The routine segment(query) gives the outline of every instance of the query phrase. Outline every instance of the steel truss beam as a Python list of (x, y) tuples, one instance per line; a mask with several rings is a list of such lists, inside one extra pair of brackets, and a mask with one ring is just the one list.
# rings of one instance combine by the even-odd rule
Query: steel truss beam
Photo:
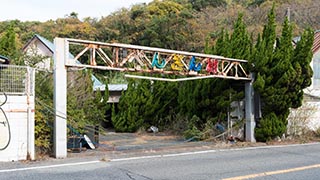
[[(222, 78), (240, 80), (248, 80), (245, 87), (246, 95), (246, 141), (255, 142), (254, 135), (254, 129), (255, 125), (254, 118), (254, 103), (253, 98), (254, 94), (253, 83), (254, 78), (243, 68), (249, 63), (245, 60), (235, 59), (212, 55), (180, 51), (169, 50), (165, 49), (123, 44), (111, 43), (105, 43), (90, 41), (70, 39), (55, 38), (54, 42), (55, 46), (54, 57), (54, 104), (55, 110), (54, 133), (54, 156), (57, 158), (67, 158), (67, 131), (66, 127), (67, 121), (67, 67), (93, 68), (98, 69), (124, 71), (172, 74), (182, 75), (183, 77), (179, 79), (171, 79), (150, 77), (142, 76), (126, 75), (128, 77), (172, 81), (182, 81), (209, 78)], [(70, 48), (78, 49), (79, 53), (74, 57), (70, 57), (69, 52)], [(84, 48), (81, 50), (77, 47), (70, 47), (74, 45)], [(81, 64), (76, 60), (81, 60)]]
[[(66, 39), (67, 47), (78, 46), (75, 48), (79, 50), (78, 54), (73, 58), (69, 57), (65, 63), (66, 66), (75, 67), (81, 67), (108, 70), (114, 70), (126, 72), (139, 72), (169, 74), (180, 75), (186, 77), (184, 80), (191, 76), (205, 76), (208, 78), (222, 78), (240, 80), (252, 80), (249, 74), (244, 67), (248, 64), (247, 60), (236, 59), (213, 55), (189, 52), (171, 50), (159, 48), (141, 46), (115, 43), (105, 43), (92, 41), (73, 39)], [(77, 60), (81, 61), (81, 64), (77, 63)]]

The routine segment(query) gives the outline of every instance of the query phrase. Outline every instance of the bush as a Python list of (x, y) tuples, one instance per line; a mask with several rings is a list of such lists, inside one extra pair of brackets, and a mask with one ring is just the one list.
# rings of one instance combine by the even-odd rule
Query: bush
[(201, 139), (201, 135), (202, 133), (194, 124), (192, 127), (184, 132), (183, 135), (187, 140), (195, 140), (197, 141)]
[(212, 137), (215, 133), (215, 128), (214, 124), (218, 121), (217, 120), (213, 118), (209, 118), (211, 119), (208, 119), (204, 126), (204, 128), (202, 132), (201, 139), (202, 140), (208, 139)]
[(270, 113), (263, 118), (257, 126), (255, 130), (255, 134), (257, 141), (264, 142), (271, 140), (277, 137), (281, 137), (281, 136), (284, 132), (285, 134), (286, 126), (283, 122), (283, 120), (277, 117), (274, 113)]
[(161, 119), (162, 124), (164, 124), (163, 129), (164, 127), (164, 130), (170, 131), (174, 134), (176, 135), (180, 135), (188, 129), (188, 119), (186, 115), (182, 115), (181, 113), (174, 114), (176, 113), (170, 113), (170, 114), (165, 117), (166, 118)]
[(48, 154), (51, 152), (52, 144), (52, 130), (50, 126), (48, 125), (50, 120), (51, 122), (53, 121), (51, 117), (50, 119), (48, 113), (46, 113), (43, 107), (42, 107), (38, 104), (36, 104), (36, 107), (37, 111), (35, 111), (35, 146), (37, 150), (38, 153), (43, 154)]
[(138, 110), (134, 108), (127, 108), (129, 109), (125, 112), (121, 112), (116, 115), (115, 111), (115, 107), (113, 105), (112, 112), (112, 122), (114, 127), (117, 132), (135, 132), (142, 126), (144, 121), (138, 114)]
[(200, 140), (202, 135), (202, 132), (198, 129), (196, 125), (200, 120), (200, 118), (195, 115), (188, 121), (188, 129), (183, 132), (183, 136), (187, 139), (190, 140), (188, 139), (195, 140)]

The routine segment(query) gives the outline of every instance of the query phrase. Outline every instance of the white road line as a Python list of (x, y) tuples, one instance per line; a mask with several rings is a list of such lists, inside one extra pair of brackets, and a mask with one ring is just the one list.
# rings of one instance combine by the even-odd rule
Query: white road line
[[(111, 159), (107, 162), (114, 162), (129, 161), (133, 160), (150, 159), (160, 158), (169, 157), (185, 156), (199, 154), (204, 154), (218, 152), (236, 151), (245, 150), (266, 149), (270, 149), (288, 147), (304, 146), (315, 145), (319, 145), (320, 143), (310, 143), (306, 144), (296, 144), (290, 145), (262, 146), (253, 147), (241, 148), (225, 149), (207, 150), (203, 151), (187, 152), (182, 153), (166, 154), (161, 155), (141, 156), (125, 158)], [(97, 161), (80, 162), (74, 163), (58, 164), (56, 165), (40, 166), (23, 168), (9, 169), (0, 170), (0, 173), (8, 172), (23, 171), (30, 170), (43, 169), (61, 167), (71, 166), (80, 165), (93, 164), (102, 162), (104, 161), (95, 160)]]
[(189, 155), (202, 154), (216, 152), (218, 151), (214, 150), (208, 150), (206, 151), (202, 151), (188, 152), (172, 154), (157, 155), (147, 156), (142, 156), (126, 158), (112, 159), (109, 161), (113, 162), (126, 161), (135, 160), (146, 159), (150, 159), (166, 157), (171, 157), (184, 156)]
[(320, 143), (308, 143), (306, 144), (302, 144), (284, 145), (279, 145), (261, 146), (253, 147), (239, 148), (223, 149), (209, 150), (201, 151), (189, 152), (170, 154), (159, 155), (145, 156), (141, 156), (125, 158), (113, 159), (110, 160), (110, 162), (128, 161), (132, 160), (149, 159), (168, 157), (172, 157), (183, 156), (200, 154), (204, 154), (216, 152), (220, 152), (237, 151), (246, 150), (265, 149), (272, 149), (279, 148), (290, 147), (303, 146), (316, 145), (320, 144)]
[(9, 172), (23, 171), (30, 170), (44, 169), (60, 167), (72, 166), (79, 165), (84, 165), (98, 163), (102, 161), (90, 161), (88, 162), (83, 162), (71, 163), (61, 164), (53, 165), (43, 166), (39, 166), (23, 168), (10, 169), (0, 170), (0, 173)]
[(168, 157), (183, 156), (190, 155), (201, 154), (210, 153), (217, 152), (217, 150), (205, 150), (207, 151), (202, 151), (188, 152), (175, 154), (171, 154), (163, 155), (163, 157)]
[(274, 145), (262, 146), (250, 147), (240, 148), (224, 149), (216, 150), (218, 151), (222, 151), (220, 152), (227, 151), (235, 151), (248, 150), (265, 149), (272, 149), (279, 148), (290, 147), (305, 146), (316, 145), (320, 145), (320, 143), (318, 142), (313, 142), (315, 143), (298, 144), (281, 145)]
[(135, 157), (123, 158), (115, 159), (111, 159), (110, 162), (114, 162), (125, 161), (136, 160), (145, 159), (149, 159), (160, 158), (163, 156), (161, 155), (154, 155), (152, 156), (139, 156)]

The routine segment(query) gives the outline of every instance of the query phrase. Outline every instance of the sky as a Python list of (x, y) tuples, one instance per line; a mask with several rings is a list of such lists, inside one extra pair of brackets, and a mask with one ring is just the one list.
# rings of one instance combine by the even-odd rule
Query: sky
[(63, 18), (68, 15), (72, 12), (78, 13), (79, 20), (85, 17), (98, 18), (104, 17), (122, 8), (123, 7), (128, 8), (135, 4), (140, 3), (148, 3), (153, 0), (1, 0), (0, 7), (0, 21), (13, 20), (17, 19), (21, 21), (39, 21), (43, 22), (51, 19), (55, 20), (58, 18)]

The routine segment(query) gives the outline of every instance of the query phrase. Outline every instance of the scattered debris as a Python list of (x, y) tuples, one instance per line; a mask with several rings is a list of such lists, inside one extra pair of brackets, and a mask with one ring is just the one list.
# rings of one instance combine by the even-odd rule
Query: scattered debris
[(152, 132), (155, 133), (159, 132), (159, 129), (157, 127), (153, 126), (151, 126), (148, 130), (148, 132)]
[(216, 125), (216, 129), (217, 129), (221, 132), (225, 132), (225, 128), (222, 124), (218, 123)]
[(87, 135), (84, 135), (84, 140), (87, 144), (90, 149), (95, 149), (95, 147), (91, 140), (90, 139)]

